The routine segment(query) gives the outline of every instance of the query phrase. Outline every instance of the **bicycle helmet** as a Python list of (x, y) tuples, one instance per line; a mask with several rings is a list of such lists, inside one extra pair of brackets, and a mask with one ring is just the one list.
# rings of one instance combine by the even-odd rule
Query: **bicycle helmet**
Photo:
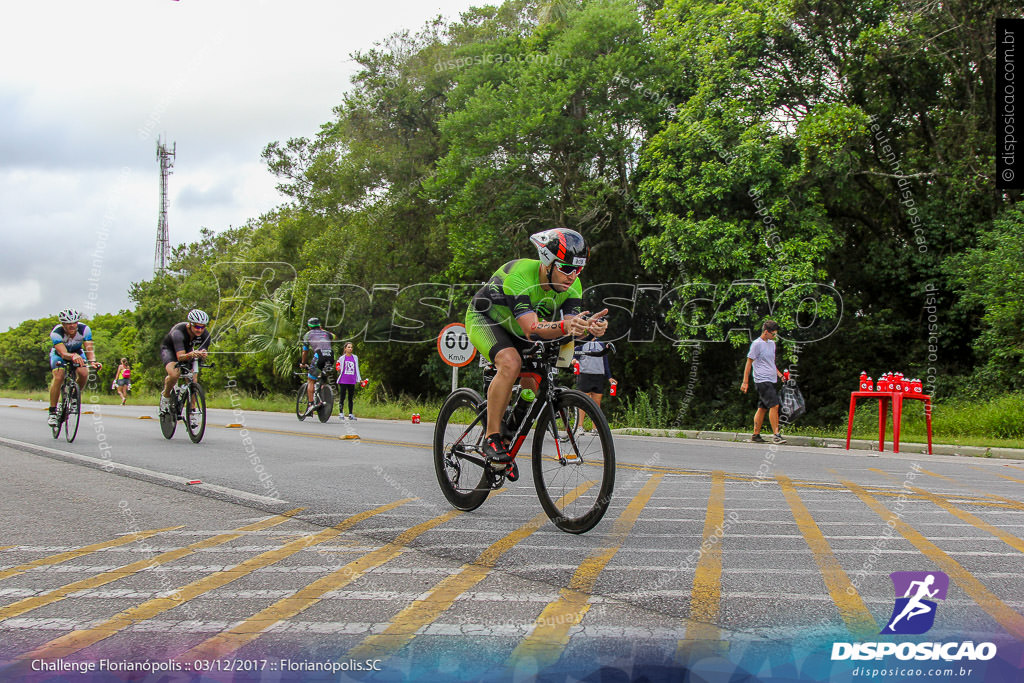
[(189, 311), (187, 318), (188, 322), (197, 325), (207, 325), (210, 319), (207, 313), (199, 309), (193, 309)]
[(577, 266), (585, 266), (589, 257), (589, 250), (583, 237), (577, 231), (559, 228), (547, 230), (533, 234), (530, 239), (538, 250), (539, 258), (543, 265), (548, 266), (556, 262), (562, 262)]
[(72, 323), (79, 322), (82, 318), (82, 314), (76, 309), (72, 308), (68, 308), (58, 312), (58, 320), (62, 323)]
[(317, 328), (321, 326), (321, 322), (319, 318), (315, 317), (311, 317), (313, 318), (308, 319), (307, 323), (308, 327), (313, 328)]

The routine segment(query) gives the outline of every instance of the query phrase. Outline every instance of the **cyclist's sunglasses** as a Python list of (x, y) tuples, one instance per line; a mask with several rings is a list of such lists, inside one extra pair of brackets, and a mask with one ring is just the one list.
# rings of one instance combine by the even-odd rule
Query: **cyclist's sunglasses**
[(203, 324), (190, 323), (193, 328), (199, 330), (204, 330), (207, 326)]
[(566, 275), (579, 275), (585, 266), (577, 266), (572, 264), (566, 263), (556, 263), (556, 268), (562, 273)]

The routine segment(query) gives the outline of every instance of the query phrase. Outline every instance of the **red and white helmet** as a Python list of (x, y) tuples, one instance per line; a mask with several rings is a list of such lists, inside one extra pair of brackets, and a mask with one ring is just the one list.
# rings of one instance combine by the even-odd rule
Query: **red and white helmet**
[(537, 247), (539, 258), (543, 265), (548, 266), (555, 262), (566, 263), (576, 266), (585, 266), (589, 257), (589, 250), (583, 237), (575, 230), (557, 228), (536, 233), (531, 236), (531, 242)]

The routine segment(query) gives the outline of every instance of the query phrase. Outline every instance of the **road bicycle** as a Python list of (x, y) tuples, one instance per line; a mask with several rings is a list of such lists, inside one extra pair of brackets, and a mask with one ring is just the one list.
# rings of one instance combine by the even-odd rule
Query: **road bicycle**
[(307, 386), (308, 374), (304, 372), (293, 374), (304, 379), (296, 394), (296, 414), (298, 419), (302, 421), (315, 412), (322, 423), (328, 422), (333, 412), (334, 396), (328, 377), (330, 369), (326, 364), (314, 381), (314, 404), (309, 404)]
[[(517, 381), (503, 419), (503, 434), (508, 434), (513, 461), (497, 472), (483, 456), (487, 402), (472, 388), (460, 388), (450, 394), (442, 406), (435, 426), (433, 452), (436, 475), (445, 497), (457, 509), (470, 511), (479, 507), (491, 492), (520, 477), (515, 459), (532, 428), (534, 432), (531, 458), (534, 483), (542, 508), (558, 528), (569, 533), (583, 533), (594, 527), (606, 512), (613, 492), (615, 471), (614, 445), (607, 420), (595, 402), (584, 393), (557, 384), (558, 370), (567, 366), (572, 349), (572, 340), (566, 343), (556, 340), (539, 342), (522, 354), (523, 364), (519, 379), (530, 374), (539, 380), (539, 388), (533, 401)], [(484, 370), (485, 388), (496, 372), (492, 363)], [(584, 416), (583, 422), (593, 427), (593, 432), (584, 432), (579, 420), (580, 410)]]
[(81, 391), (76, 379), (78, 366), (71, 362), (66, 362), (64, 366), (64, 377), (60, 389), (60, 393), (56, 409), (57, 421), (55, 425), (51, 426), (53, 438), (58, 439), (63, 428), (67, 442), (73, 442), (77, 434), (80, 420), (81, 404)]
[(168, 410), (160, 415), (161, 430), (166, 439), (172, 439), (179, 419), (184, 422), (188, 435), (193, 443), (199, 443), (204, 436), (207, 417), (205, 397), (205, 389), (193, 378), (200, 368), (213, 368), (213, 364), (200, 363), (199, 358), (189, 361), (176, 363), (181, 374), (172, 391)]

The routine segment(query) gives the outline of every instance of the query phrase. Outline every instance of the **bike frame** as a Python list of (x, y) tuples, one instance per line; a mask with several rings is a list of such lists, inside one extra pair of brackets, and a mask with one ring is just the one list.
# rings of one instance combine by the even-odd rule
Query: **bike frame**
[[(524, 377), (540, 377), (538, 396), (514, 432), (509, 453), (514, 461), (531, 429), (533, 429), (544, 410), (548, 411), (558, 457), (562, 458), (557, 427), (557, 418), (553, 407), (562, 391), (567, 390), (554, 382), (559, 369), (545, 357), (543, 351), (539, 357), (529, 357), (531, 367), (520, 372), (518, 379), (520, 383)], [(487, 400), (483, 401), (476, 417), (467, 427), (462, 436), (452, 446), (453, 451), (479, 422), (486, 422), (487, 410)], [(481, 456), (462, 451), (458, 455), (482, 467), (487, 467), (486, 460)], [(546, 366), (546, 376), (542, 377), (536, 371), (538, 365)], [(576, 451), (575, 437), (570, 431), (569, 435), (570, 442)], [(525, 365), (528, 359), (523, 360)]]

